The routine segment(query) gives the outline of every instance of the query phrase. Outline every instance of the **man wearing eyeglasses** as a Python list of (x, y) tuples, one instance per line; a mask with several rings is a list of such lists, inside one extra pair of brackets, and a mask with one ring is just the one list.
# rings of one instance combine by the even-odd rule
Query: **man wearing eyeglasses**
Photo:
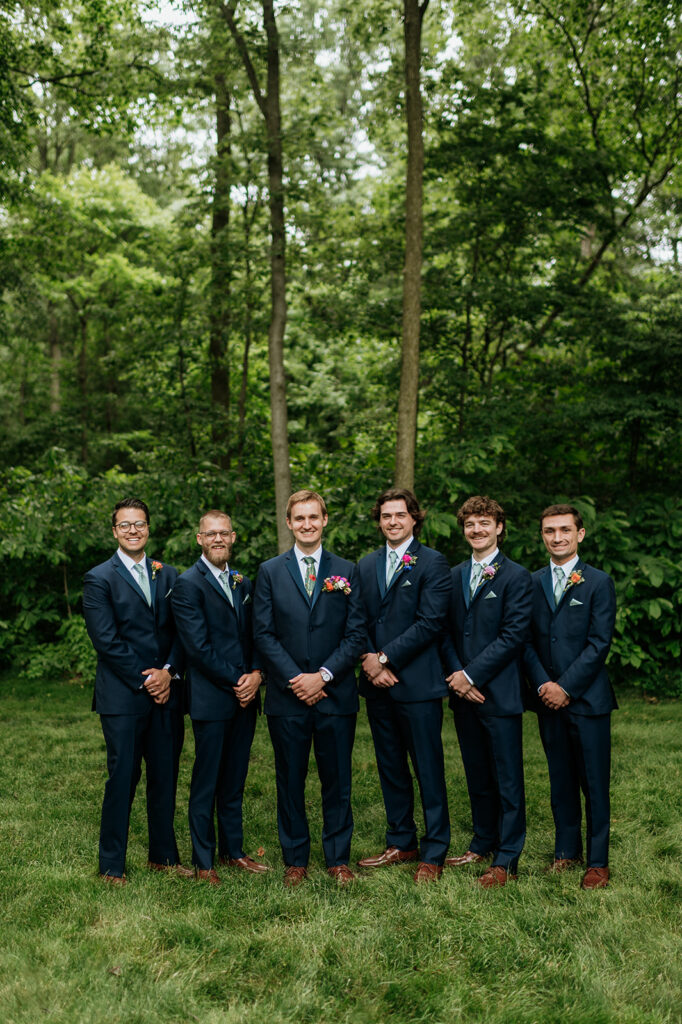
[(145, 556), (149, 533), (149, 509), (141, 499), (131, 498), (118, 502), (112, 513), (112, 530), (119, 547), (110, 559), (89, 571), (84, 578), (83, 605), (86, 627), (98, 655), (93, 708), (99, 714), (106, 745), (108, 774), (102, 809), (99, 851), (99, 871), (103, 881), (125, 885), (125, 864), (131, 806), (145, 759), (150, 869), (192, 875), (180, 865), (173, 825), (179, 760), (185, 734), (179, 670), (182, 664), (182, 650), (175, 630), (170, 597), (177, 575), (176, 569)]
[(252, 637), (252, 582), (229, 565), (236, 534), (227, 513), (213, 509), (202, 516), (196, 539), (203, 552), (195, 564), (178, 578), (171, 598), (179, 636), (186, 654), (189, 709), (195, 740), (195, 757), (189, 797), (189, 824), (196, 877), (217, 886), (221, 880), (214, 867), (216, 841), (213, 810), (217, 810), (219, 863), (252, 873), (263, 873), (270, 869), (245, 854), (243, 843), (242, 802), (258, 708), (261, 673), (254, 660)]

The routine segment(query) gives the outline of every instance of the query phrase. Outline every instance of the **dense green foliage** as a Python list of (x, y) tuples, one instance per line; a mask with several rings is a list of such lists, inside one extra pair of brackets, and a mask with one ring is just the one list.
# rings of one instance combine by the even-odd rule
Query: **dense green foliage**
[[(152, 506), (152, 553), (183, 568), (193, 560), (196, 517), (211, 504), (230, 508), (238, 530), (237, 561), (251, 574), (276, 546), (268, 390), (268, 194), (263, 123), (216, 2), (175, 2), (176, 28), (163, 27), (154, 3), (87, 0), (69, 6), (16, 1), (0, 11), (0, 282), (0, 660), (20, 659), (35, 674), (89, 661), (78, 612), (82, 573), (110, 551), (109, 509), (122, 494), (138, 493)], [(682, 38), (680, 0), (503, 4), (495, 0), (432, 0), (424, 22), (423, 82), (425, 151), (423, 313), (416, 478), (419, 497), (430, 510), (426, 536), (454, 561), (465, 552), (453, 523), (456, 507), (470, 493), (490, 493), (505, 505), (511, 524), (508, 551), (533, 569), (542, 562), (536, 515), (551, 500), (578, 499), (589, 524), (583, 554), (614, 574), (621, 606), (612, 660), (614, 679), (658, 694), (680, 694), (682, 479), (679, 383), (682, 373), (682, 283), (678, 261), (682, 135), (678, 60)], [(330, 504), (329, 546), (356, 557), (375, 544), (368, 512), (377, 491), (392, 480), (399, 375), (405, 143), (400, 4), (391, 0), (301, 2), (279, 6), (289, 305), (286, 348), (292, 486), (315, 486)], [(243, 1), (236, 8), (253, 53), (260, 60), (259, 4)], [(216, 96), (227, 113), (220, 155), (215, 154)]]
[[(195, 1020), (216, 1024), (388, 1024), (480, 1024), (553, 1024), (561, 1020), (598, 1024), (676, 1024), (682, 995), (681, 702), (650, 704), (626, 696), (614, 716), (612, 878), (608, 890), (586, 894), (579, 889), (580, 871), (552, 877), (542, 871), (552, 854), (552, 826), (546, 765), (534, 716), (526, 714), (524, 740), (529, 831), (517, 882), (500, 891), (483, 892), (474, 884), (475, 871), (447, 869), (439, 885), (415, 888), (409, 867), (385, 869), (362, 878), (351, 891), (340, 891), (323, 871), (319, 787), (313, 771), (309, 781), (309, 810), (313, 839), (310, 882), (297, 890), (284, 890), (276, 830), (273, 756), (264, 721), (259, 721), (245, 796), (245, 847), (254, 854), (262, 845), (271, 875), (245, 877), (226, 869), (220, 889), (147, 872), (144, 796), (140, 791), (133, 806), (126, 890), (104, 887), (95, 876), (100, 804), (106, 772), (104, 745), (97, 717), (89, 712), (88, 688), (3, 676), (0, 685), (0, 1016), (5, 1024), (181, 1024)], [(363, 710), (354, 753), (354, 859), (379, 849), (385, 825), (371, 738)], [(469, 807), (452, 718), (446, 716), (444, 731), (447, 777), (453, 827), (452, 851), (461, 852), (470, 837)], [(182, 858), (190, 857), (186, 813), (193, 740), (188, 731), (182, 757), (176, 829)]]

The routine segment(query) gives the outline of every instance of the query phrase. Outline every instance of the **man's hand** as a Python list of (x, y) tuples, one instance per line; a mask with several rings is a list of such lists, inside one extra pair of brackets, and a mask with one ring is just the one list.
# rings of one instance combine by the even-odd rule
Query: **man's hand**
[(168, 700), (170, 696), (170, 692), (171, 674), (165, 669), (150, 668), (143, 671), (142, 674), (147, 677), (144, 682), (144, 687), (157, 704), (165, 704)]
[(262, 674), (259, 669), (251, 672), (243, 674), (238, 680), (234, 689), (235, 695), (241, 707), (244, 708), (254, 699), (262, 681)]
[(458, 696), (476, 703), (485, 703), (485, 698), (482, 692), (470, 682), (462, 670), (459, 670), (446, 677), (446, 681), (450, 689)]
[(375, 685), (382, 687), (389, 687), (394, 685), (398, 681), (398, 677), (386, 666), (381, 664), (376, 653), (372, 652), (368, 652), (363, 655), (361, 659), (363, 671), (369, 680)]
[(297, 698), (301, 700), (309, 706), (311, 706), (328, 695), (324, 689), (324, 683), (319, 672), (313, 673), (301, 673), (289, 680), (292, 690)]
[(563, 707), (567, 706), (570, 702), (570, 698), (565, 692), (559, 684), (553, 681), (547, 681), (539, 688), (538, 693), (545, 706), (551, 710), (558, 710)]

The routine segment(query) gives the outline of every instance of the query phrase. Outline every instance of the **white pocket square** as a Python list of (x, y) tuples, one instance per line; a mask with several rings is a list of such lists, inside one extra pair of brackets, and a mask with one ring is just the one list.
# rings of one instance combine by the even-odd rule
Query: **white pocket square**
[(409, 579), (407, 579), (400, 585), (403, 587), (411, 586), (411, 583)]
[(247, 594), (244, 598), (242, 603), (245, 605), (251, 601), (251, 598), (249, 594)]
[(497, 596), (494, 591), (491, 590), (485, 597), (484, 600), (496, 598)]
[(164, 599), (167, 599), (170, 595), (172, 592), (173, 587), (172, 589), (171, 587), (165, 595)]
[(569, 607), (580, 606), (584, 603), (574, 598), (572, 598), (570, 602)]

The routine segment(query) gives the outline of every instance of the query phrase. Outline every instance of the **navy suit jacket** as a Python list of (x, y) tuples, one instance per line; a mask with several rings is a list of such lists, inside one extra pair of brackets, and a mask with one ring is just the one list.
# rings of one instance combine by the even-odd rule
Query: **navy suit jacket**
[(609, 713), (617, 704), (605, 666), (613, 635), (616, 611), (615, 587), (611, 578), (605, 573), (579, 560), (575, 568), (582, 573), (582, 582), (565, 588), (558, 608), (554, 603), (552, 577), (549, 564), (533, 574), (533, 592), (531, 636), (524, 653), (524, 665), (529, 685), (529, 707), (542, 712), (547, 710), (537, 695), (538, 688), (547, 681), (557, 682), (572, 698), (567, 710), (584, 715), (599, 715)]
[[(146, 713), (155, 702), (143, 687), (143, 670), (171, 664), (179, 673), (183, 665), (182, 649), (176, 633), (171, 607), (170, 596), (178, 574), (173, 567), (165, 565), (153, 575), (151, 560), (145, 556), (150, 586), (152, 605), (148, 605), (141, 589), (116, 552), (109, 560), (95, 567), (84, 575), (83, 609), (87, 630), (97, 653), (97, 663), (93, 709), (102, 714), (140, 715)], [(181, 706), (181, 684), (175, 680), (171, 685), (171, 695), (165, 707), (173, 710)]]
[(416, 559), (411, 569), (400, 567), (386, 589), (386, 545), (364, 557), (357, 565), (368, 628), (365, 650), (385, 653), (399, 681), (392, 688), (376, 688), (361, 671), (360, 678), (360, 692), (369, 699), (388, 694), (396, 701), (410, 703), (441, 698), (448, 693), (439, 654), (439, 645), (450, 598), (450, 574), (446, 559), (439, 552), (421, 545), (415, 538), (407, 551)]
[(465, 670), (485, 698), (485, 704), (473, 704), (451, 693), (450, 704), (455, 711), (473, 707), (482, 715), (507, 716), (522, 713), (524, 709), (522, 686), (522, 658), (529, 631), (532, 587), (530, 572), (508, 559), (500, 552), (494, 561), (498, 567), (494, 577), (480, 583), (472, 599), (469, 593), (471, 558), (452, 569), (452, 591), (448, 619), (448, 630), (442, 646), (447, 675), (457, 670)]
[[(308, 597), (293, 549), (260, 565), (254, 593), (254, 632), (256, 647), (267, 674), (265, 709), (267, 714), (278, 716), (300, 715), (307, 712), (308, 706), (293, 694), (288, 681), (299, 674), (317, 671), (325, 666), (335, 677), (324, 688), (328, 696), (314, 705), (314, 710), (324, 714), (351, 714), (357, 712), (359, 706), (354, 666), (364, 647), (365, 623), (356, 568), (352, 563), (323, 549), (312, 599)], [(334, 575), (345, 577), (350, 582), (351, 593), (323, 591), (323, 580)]]
[(190, 717), (197, 720), (216, 721), (229, 719), (240, 708), (233, 689), (240, 677), (254, 668), (252, 629), (252, 583), (247, 577), (232, 587), (233, 607), (221, 586), (201, 557), (192, 567), (178, 577), (173, 590), (172, 604), (178, 635), (185, 652)]

